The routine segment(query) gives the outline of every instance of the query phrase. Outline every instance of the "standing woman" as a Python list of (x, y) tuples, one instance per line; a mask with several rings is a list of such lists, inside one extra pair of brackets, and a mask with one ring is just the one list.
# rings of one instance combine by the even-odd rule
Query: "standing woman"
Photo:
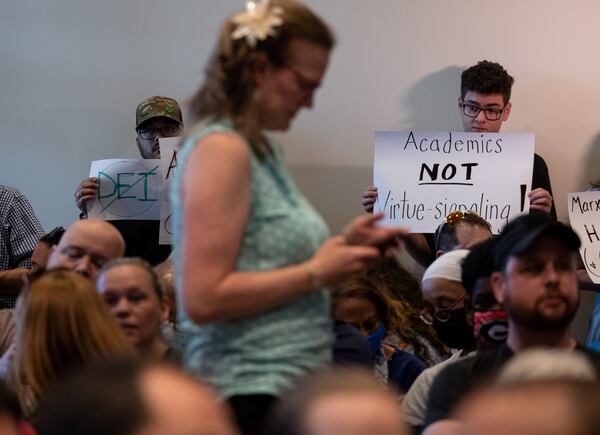
[(360, 217), (350, 224), (343, 236), (329, 237), (327, 225), (297, 188), (282, 160), (282, 149), (264, 130), (286, 131), (299, 109), (312, 107), (314, 93), (321, 83), (335, 41), (326, 23), (298, 1), (279, 0), (268, 2), (249, 2), (245, 11), (224, 22), (215, 51), (207, 66), (205, 82), (192, 100), (192, 113), (200, 123), (189, 135), (178, 156), (179, 164), (172, 194), (175, 228), (174, 258), (182, 326), (191, 335), (184, 358), (187, 367), (214, 385), (232, 406), (239, 425), (245, 434), (260, 433), (264, 417), (282, 391), (303, 375), (329, 363), (331, 359), (332, 331), (328, 293), (325, 288), (379, 260), (379, 246), (392, 242), (405, 231), (397, 228), (377, 228), (374, 224), (378, 217)]

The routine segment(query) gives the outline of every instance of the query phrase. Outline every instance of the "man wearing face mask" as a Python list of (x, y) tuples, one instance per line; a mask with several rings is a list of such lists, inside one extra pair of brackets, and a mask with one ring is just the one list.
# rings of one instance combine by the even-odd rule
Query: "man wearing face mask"
[[(468, 325), (475, 325), (469, 329), (475, 337), (477, 350), (490, 349), (505, 342), (508, 329), (507, 316), (496, 300), (490, 286), (490, 276), (495, 269), (493, 260), (496, 239), (489, 239), (473, 247), (469, 253), (462, 259), (461, 271), (462, 285), (468, 296), (465, 308), (466, 321)], [(420, 428), (424, 425), (427, 409), (427, 400), (432, 383), (439, 372), (448, 365), (466, 356), (468, 351), (462, 350), (454, 353), (451, 358), (424, 371), (415, 381), (405, 397), (403, 404), (407, 422), (415, 428)]]
[(494, 260), (494, 251), (497, 239), (493, 238), (475, 246), (462, 262), (462, 283), (468, 294), (469, 318), (472, 318), (474, 335), (477, 343), (477, 350), (489, 350), (505, 343), (508, 333), (508, 316), (501, 304), (497, 302), (491, 287), (490, 276), (495, 271)]
[(466, 313), (466, 301), (468, 297), (461, 280), (461, 263), (470, 251), (463, 249), (459, 249), (447, 253), (439, 257), (425, 270), (422, 280), (422, 290), (425, 307), (422, 312), (421, 317), (423, 321), (433, 326), (440, 340), (450, 348), (462, 351), (463, 354), (475, 349), (476, 344), (472, 330), (472, 325), (468, 323)]

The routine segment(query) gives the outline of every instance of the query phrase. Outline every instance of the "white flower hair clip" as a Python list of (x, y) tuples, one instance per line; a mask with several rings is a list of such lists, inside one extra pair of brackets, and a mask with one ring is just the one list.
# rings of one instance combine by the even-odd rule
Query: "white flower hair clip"
[(249, 45), (254, 48), (258, 40), (262, 41), (266, 40), (268, 36), (276, 36), (275, 28), (283, 24), (283, 9), (278, 6), (269, 7), (269, 0), (260, 0), (256, 1), (248, 0), (246, 3), (246, 10), (232, 17), (232, 22), (237, 26), (231, 35), (234, 40), (245, 38)]

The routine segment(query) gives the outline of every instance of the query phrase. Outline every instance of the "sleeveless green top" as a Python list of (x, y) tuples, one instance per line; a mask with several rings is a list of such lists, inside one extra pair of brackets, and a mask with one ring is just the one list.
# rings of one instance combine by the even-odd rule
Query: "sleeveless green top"
[[(330, 317), (330, 304), (328, 291), (324, 289), (310, 293), (280, 307), (244, 318), (199, 325), (186, 318), (182, 300), (181, 271), (181, 255), (182, 241), (185, 236), (182, 226), (184, 204), (180, 199), (181, 177), (187, 158), (197, 142), (208, 134), (219, 132), (233, 132), (246, 142), (243, 137), (232, 129), (230, 122), (214, 122), (199, 127), (187, 139), (178, 155), (178, 170), (172, 185), (171, 195), (174, 223), (174, 258), (178, 295), (178, 310), (182, 329), (190, 335), (184, 356), (185, 367), (210, 383), (226, 398), (237, 395), (265, 394), (278, 395), (299, 377), (330, 362), (333, 332)], [(300, 263), (310, 259), (329, 234), (326, 224), (298, 189), (283, 162), (279, 145), (270, 139), (273, 155), (259, 161), (249, 145), (251, 172), (251, 201), (248, 219), (240, 244), (236, 267), (240, 271), (266, 271)]]

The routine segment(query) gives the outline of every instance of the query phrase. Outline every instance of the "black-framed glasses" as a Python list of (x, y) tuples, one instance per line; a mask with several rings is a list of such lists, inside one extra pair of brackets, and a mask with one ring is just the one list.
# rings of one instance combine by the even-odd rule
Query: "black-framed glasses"
[(432, 325), (435, 319), (442, 323), (449, 321), (451, 316), (451, 311), (460, 303), (466, 300), (468, 296), (464, 295), (459, 298), (443, 309), (437, 311), (431, 312), (431, 308), (424, 308), (420, 314), (420, 318), (425, 324)]
[(460, 106), (464, 115), (471, 118), (475, 118), (483, 111), (486, 119), (490, 121), (495, 121), (500, 119), (505, 110), (506, 106), (501, 108), (493, 107), (481, 107), (477, 105), (469, 103), (461, 103)]
[(304, 92), (308, 93), (312, 93), (316, 91), (319, 87), (321, 83), (318, 81), (313, 80), (307, 77), (299, 71), (293, 67), (288, 65), (289, 66), (284, 67), (291, 72), (294, 76), (299, 88)]
[(152, 128), (144, 128), (138, 129), (138, 133), (141, 138), (145, 140), (151, 140), (157, 137), (174, 137), (178, 136), (181, 132), (181, 127), (174, 125), (167, 125), (162, 127)]
[(465, 220), (469, 220), (469, 217), (473, 217), (479, 221), (483, 221), (479, 214), (473, 211), (453, 211), (447, 215), (445, 219), (438, 227), (435, 232), (434, 237), (434, 244), (436, 251), (439, 249), (441, 235), (444, 229), (448, 225), (452, 225), (458, 222)]

